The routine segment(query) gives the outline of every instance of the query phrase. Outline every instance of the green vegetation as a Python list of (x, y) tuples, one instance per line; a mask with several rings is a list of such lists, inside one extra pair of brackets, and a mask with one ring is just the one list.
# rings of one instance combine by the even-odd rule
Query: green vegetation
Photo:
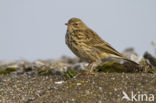
[(8, 68), (4, 70), (1, 70), (0, 68), (0, 74), (10, 74), (12, 72), (16, 71), (16, 68)]
[(40, 70), (39, 69), (38, 74), (46, 76), (49, 75), (51, 75), (52, 71), (52, 69), (47, 69), (45, 68)]
[(79, 72), (77, 72), (74, 70), (70, 70), (71, 71), (67, 71), (65, 74), (66, 77), (68, 78), (72, 78)]
[(121, 73), (122, 72), (126, 72), (126, 68), (121, 64), (116, 62), (108, 62), (102, 65), (97, 66), (95, 70), (93, 71), (98, 72), (110, 72), (108, 73), (116, 72)]

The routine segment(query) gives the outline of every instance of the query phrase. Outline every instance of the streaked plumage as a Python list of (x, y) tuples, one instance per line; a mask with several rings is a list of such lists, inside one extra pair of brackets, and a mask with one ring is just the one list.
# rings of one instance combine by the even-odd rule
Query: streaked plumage
[(90, 68), (90, 72), (92, 72), (95, 62), (100, 61), (103, 59), (108, 58), (121, 58), (132, 62), (134, 62), (124, 57), (109, 44), (99, 37), (96, 32), (95, 32), (86, 26), (83, 22), (83, 21), (77, 18), (71, 18), (68, 22), (67, 24), (66, 22), (67, 28), (67, 32), (65, 37), (66, 43), (73, 53), (82, 59), (85, 59), (90, 61), (88, 68)]

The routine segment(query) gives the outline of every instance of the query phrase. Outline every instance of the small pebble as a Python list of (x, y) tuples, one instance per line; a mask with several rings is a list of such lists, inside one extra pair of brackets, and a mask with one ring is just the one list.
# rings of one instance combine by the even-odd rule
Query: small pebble
[(56, 82), (54, 83), (56, 84), (61, 84), (65, 81), (58, 81)]
[(77, 83), (77, 86), (81, 85), (81, 83)]

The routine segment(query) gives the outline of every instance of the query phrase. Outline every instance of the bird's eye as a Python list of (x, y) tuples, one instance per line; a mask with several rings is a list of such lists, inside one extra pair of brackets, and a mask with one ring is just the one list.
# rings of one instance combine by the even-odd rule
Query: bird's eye
[(79, 24), (77, 23), (72, 24), (75, 26), (76, 26)]

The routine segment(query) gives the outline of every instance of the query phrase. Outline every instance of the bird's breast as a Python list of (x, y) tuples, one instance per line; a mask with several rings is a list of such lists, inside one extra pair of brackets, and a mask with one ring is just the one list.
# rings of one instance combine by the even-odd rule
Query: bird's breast
[[(86, 43), (87, 40), (83, 34), (78, 32), (69, 32), (67, 29), (66, 38), (66, 43), (72, 52), (79, 57), (84, 59), (94, 61), (100, 58), (98, 57), (100, 56), (98, 56), (96, 51), (89, 45)], [(78, 34), (75, 34), (76, 33)]]

